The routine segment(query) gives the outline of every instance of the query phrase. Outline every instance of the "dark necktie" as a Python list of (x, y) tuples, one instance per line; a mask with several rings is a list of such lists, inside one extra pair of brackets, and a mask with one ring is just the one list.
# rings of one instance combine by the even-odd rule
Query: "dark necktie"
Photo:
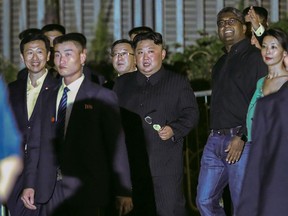
[(65, 123), (66, 112), (67, 104), (67, 93), (69, 90), (69, 88), (67, 87), (65, 87), (63, 93), (63, 94), (60, 101), (58, 108), (57, 122), (58, 134), (59, 136), (64, 137)]

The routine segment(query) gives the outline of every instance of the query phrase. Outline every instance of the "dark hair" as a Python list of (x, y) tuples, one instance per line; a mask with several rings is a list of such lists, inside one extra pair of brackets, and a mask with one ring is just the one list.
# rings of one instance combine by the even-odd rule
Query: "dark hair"
[(130, 30), (128, 34), (129, 34), (129, 37), (133, 36), (132, 35), (132, 34), (136, 34), (136, 35), (140, 33), (151, 32), (153, 32), (152, 28), (145, 26), (138, 26), (140, 27), (135, 27)]
[(65, 27), (59, 24), (48, 24), (44, 26), (43, 26), (41, 30), (43, 34), (49, 31), (58, 31), (63, 34), (67, 33), (66, 32)]
[(37, 28), (29, 28), (25, 30), (21, 32), (20, 32), (18, 36), (20, 40), (21, 40), (25, 37), (29, 35), (36, 34), (40, 34), (41, 32), (41, 30)]
[(224, 8), (218, 12), (217, 17), (217, 24), (219, 20), (219, 18), (220, 18), (222, 14), (227, 13), (231, 13), (235, 15), (239, 21), (243, 24), (245, 24), (245, 19), (243, 13), (239, 10), (233, 7), (226, 7)]
[(45, 46), (47, 53), (50, 51), (50, 42), (49, 40), (45, 35), (41, 34), (28, 34), (30, 35), (26, 35), (21, 41), (20, 46), (20, 51), (23, 55), (24, 49), (24, 45), (30, 42), (38, 40), (43, 41), (45, 44)]
[(72, 33), (70, 33), (59, 36), (54, 39), (53, 42), (54, 48), (56, 44), (62, 43), (70, 41), (78, 43), (82, 48), (83, 49), (87, 48), (86, 47), (86, 42), (87, 42), (86, 38), (83, 34), (74, 32)]
[[(255, 12), (262, 20), (261, 24), (263, 24), (265, 28), (267, 27), (268, 13), (268, 12), (265, 8), (257, 6), (253, 6), (253, 8)], [(250, 7), (248, 7), (243, 10), (243, 14), (245, 17), (248, 13), (250, 9)]]
[(116, 45), (119, 44), (125, 43), (130, 45), (132, 49), (133, 47), (133, 45), (131, 41), (126, 39), (119, 39), (121, 40), (117, 40), (114, 42), (113, 43), (111, 47), (111, 54), (113, 50)]
[(160, 33), (156, 32), (153, 31), (153, 32), (140, 33), (135, 36), (133, 40), (133, 48), (135, 49), (138, 43), (139, 42), (143, 40), (150, 40), (155, 41), (153, 42), (157, 45), (163, 45), (164, 48), (163, 38), (162, 40), (162, 35)]
[(281, 46), (282, 46), (284, 50), (288, 52), (288, 36), (287, 34), (283, 29), (279, 28), (273, 28), (266, 30), (264, 34), (264, 39), (267, 36), (271, 36), (277, 39), (277, 40)]

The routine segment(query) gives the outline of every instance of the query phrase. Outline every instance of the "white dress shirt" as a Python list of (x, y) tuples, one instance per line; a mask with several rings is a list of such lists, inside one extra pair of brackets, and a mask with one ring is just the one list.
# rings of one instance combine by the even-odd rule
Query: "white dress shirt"
[[(69, 90), (67, 93), (67, 106), (65, 120), (65, 130), (64, 135), (66, 132), (66, 131), (69, 120), (73, 106), (76, 96), (81, 85), (84, 79), (84, 74), (81, 74), (83, 75), (76, 80), (68, 85)], [(57, 98), (56, 109), (56, 118), (58, 115), (58, 109), (61, 98), (63, 94), (64, 89), (66, 86), (63, 79), (62, 80), (62, 84), (58, 92)]]

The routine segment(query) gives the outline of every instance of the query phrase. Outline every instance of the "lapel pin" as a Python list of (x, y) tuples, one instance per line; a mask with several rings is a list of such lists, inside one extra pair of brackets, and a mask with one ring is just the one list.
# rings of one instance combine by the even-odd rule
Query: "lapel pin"
[(90, 104), (85, 104), (84, 107), (86, 109), (93, 109), (93, 106)]

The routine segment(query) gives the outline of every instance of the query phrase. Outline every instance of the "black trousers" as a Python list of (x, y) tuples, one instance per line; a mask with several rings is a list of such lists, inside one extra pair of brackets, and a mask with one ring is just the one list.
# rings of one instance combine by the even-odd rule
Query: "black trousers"
[(187, 211), (185, 205), (185, 199), (183, 191), (183, 182), (182, 184), (183, 176), (181, 175), (173, 175), (169, 176), (164, 176), (152, 177), (153, 181), (155, 197), (157, 213), (158, 216), (187, 216)]

